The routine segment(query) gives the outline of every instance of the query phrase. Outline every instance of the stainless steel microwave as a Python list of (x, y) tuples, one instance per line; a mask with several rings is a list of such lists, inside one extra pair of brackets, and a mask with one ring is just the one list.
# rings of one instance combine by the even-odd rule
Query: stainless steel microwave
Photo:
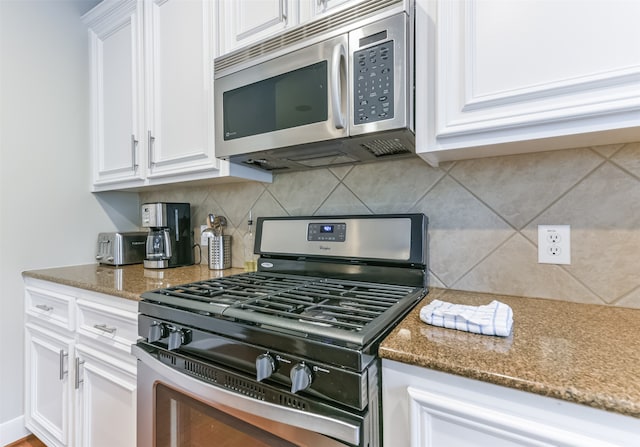
[[(309, 39), (300, 39), (296, 36), (281, 36), (278, 42), (289, 42), (277, 50), (260, 54), (269, 43), (239, 51), (215, 60), (214, 94), (215, 98), (215, 139), (217, 156), (238, 163), (274, 172), (280, 172), (371, 161), (413, 155), (415, 151), (414, 116), (413, 17), (403, 8), (390, 15), (379, 12), (336, 29), (334, 21), (326, 25), (328, 29)], [(305, 36), (303, 26), (291, 32)], [(401, 7), (406, 2), (388, 1)]]

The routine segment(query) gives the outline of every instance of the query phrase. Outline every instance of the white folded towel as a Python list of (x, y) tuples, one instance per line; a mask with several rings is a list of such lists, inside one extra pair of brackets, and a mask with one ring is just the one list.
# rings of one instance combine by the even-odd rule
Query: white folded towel
[(486, 335), (509, 336), (511, 332), (513, 321), (513, 314), (512, 309), (508, 305), (496, 300), (487, 305), (477, 306), (460, 305), (438, 300), (434, 300), (420, 310), (420, 319), (428, 324), (438, 326)]

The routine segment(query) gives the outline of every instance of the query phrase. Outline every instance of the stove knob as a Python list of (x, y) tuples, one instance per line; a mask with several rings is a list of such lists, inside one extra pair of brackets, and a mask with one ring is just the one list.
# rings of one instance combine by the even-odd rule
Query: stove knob
[(256, 365), (256, 375), (257, 381), (261, 381), (269, 377), (276, 371), (277, 365), (275, 360), (269, 353), (265, 353), (258, 356), (255, 361)]
[(166, 337), (170, 334), (166, 325), (158, 322), (154, 322), (149, 326), (148, 341), (150, 342), (154, 342)]
[(191, 340), (191, 331), (187, 329), (180, 329), (173, 327), (169, 327), (168, 350), (175, 350), (184, 345), (188, 344)]
[(311, 385), (312, 381), (312, 376), (311, 371), (308, 366), (303, 363), (298, 363), (292, 367), (290, 372), (291, 386), (291, 392), (294, 393), (307, 389)]

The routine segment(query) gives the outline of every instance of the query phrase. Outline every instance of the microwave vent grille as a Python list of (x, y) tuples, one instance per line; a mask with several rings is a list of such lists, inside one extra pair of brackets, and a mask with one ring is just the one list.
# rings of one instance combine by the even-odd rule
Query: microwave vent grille
[(362, 143), (361, 146), (377, 157), (408, 153), (406, 154), (413, 153), (411, 149), (406, 147), (400, 140), (394, 139), (380, 139), (368, 141), (367, 143)]
[(292, 45), (343, 27), (362, 19), (390, 6), (400, 3), (407, 0), (365, 0), (343, 11), (338, 12), (286, 32), (248, 47), (217, 58), (214, 64), (214, 74), (235, 66)]

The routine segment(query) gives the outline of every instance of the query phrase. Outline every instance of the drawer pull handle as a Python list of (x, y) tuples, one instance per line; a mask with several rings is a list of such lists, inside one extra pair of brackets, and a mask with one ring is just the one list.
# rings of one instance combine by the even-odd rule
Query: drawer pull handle
[(110, 334), (114, 334), (116, 332), (117, 328), (115, 327), (110, 327), (105, 324), (95, 324), (94, 327), (95, 328), (99, 330)]
[(45, 311), (48, 312), (54, 309), (53, 308), (53, 307), (43, 304), (39, 304), (35, 306), (37, 308)]

